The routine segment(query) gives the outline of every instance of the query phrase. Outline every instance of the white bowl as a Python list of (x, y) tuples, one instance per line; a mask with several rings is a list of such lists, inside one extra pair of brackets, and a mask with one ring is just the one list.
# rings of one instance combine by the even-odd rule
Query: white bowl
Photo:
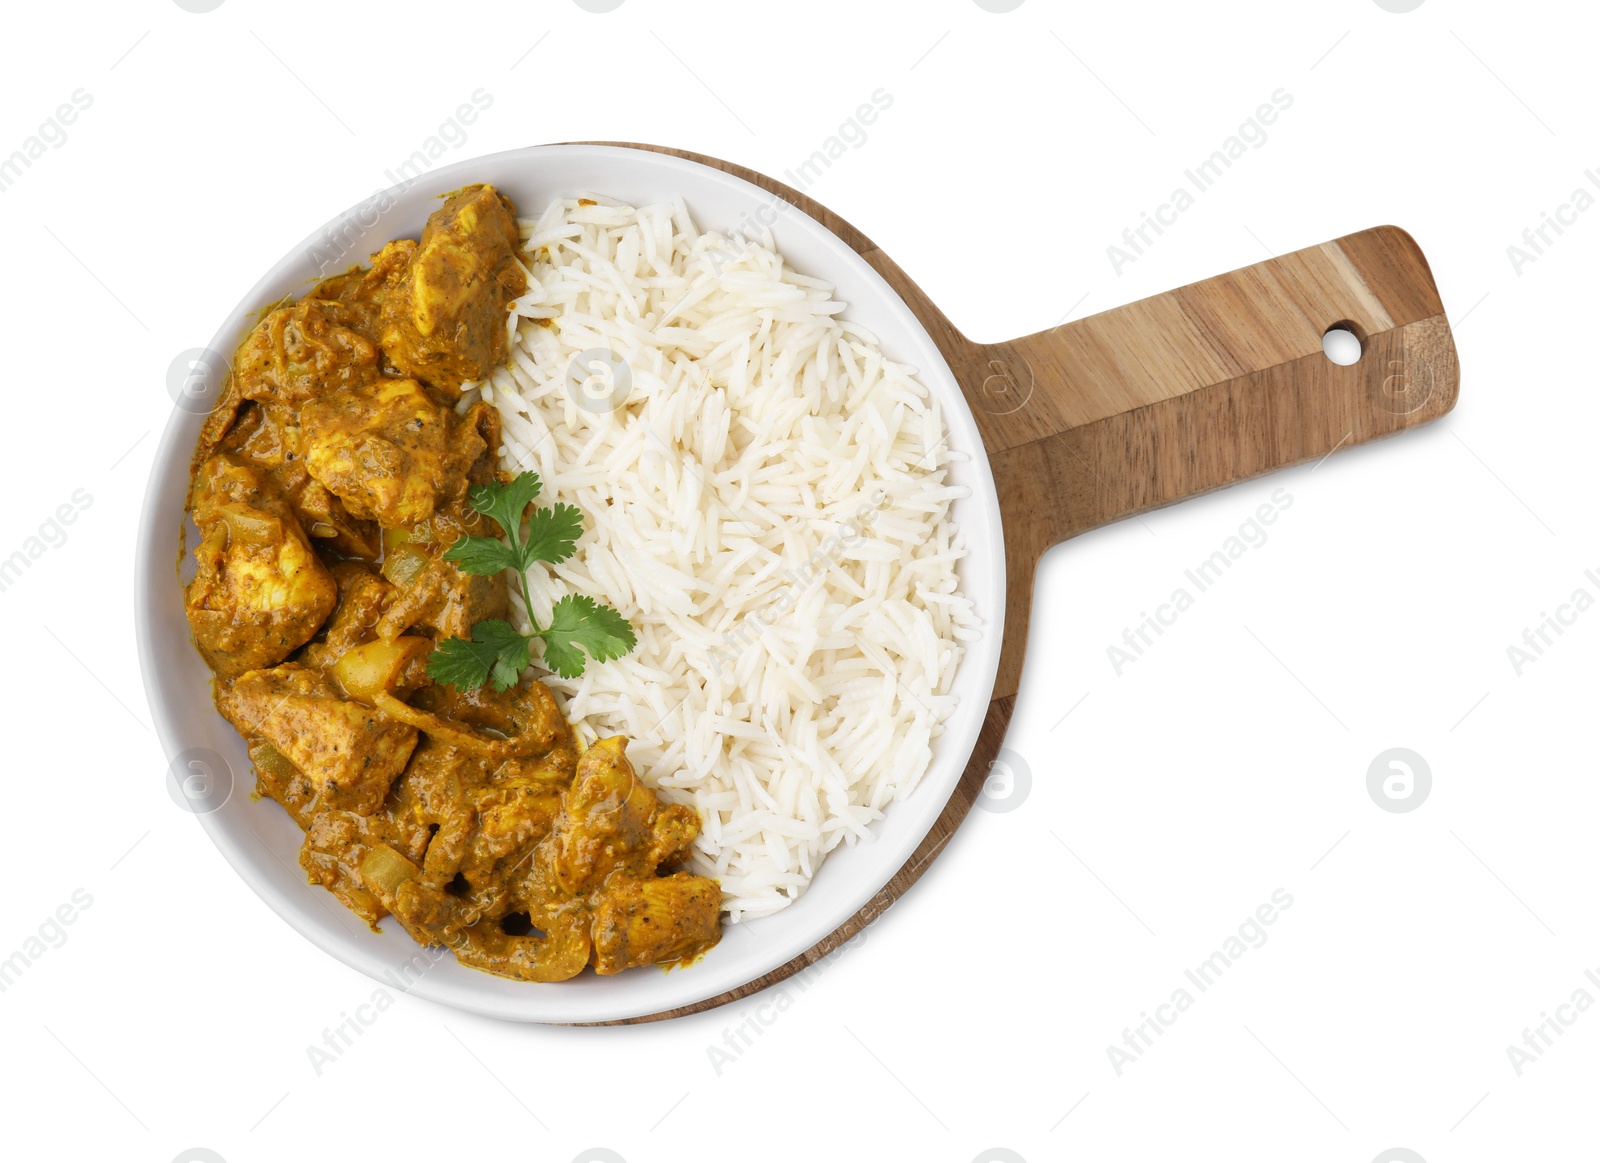
[[(889, 357), (913, 365), (942, 405), (952, 448), (963, 457), (951, 467), (951, 479), (972, 491), (952, 510), (971, 550), (961, 569), (962, 586), (983, 618), (983, 637), (971, 644), (954, 680), (959, 702), (935, 748), (934, 764), (914, 793), (888, 809), (872, 840), (834, 851), (801, 899), (776, 915), (725, 928), (724, 940), (695, 966), (665, 973), (649, 968), (546, 985), (510, 981), (466, 968), (436, 949), (426, 954), (392, 921), (375, 935), (322, 888), (308, 884), (297, 860), (302, 834), (282, 809), (268, 800), (252, 801), (253, 776), (241, 738), (212, 708), (207, 670), (191, 644), (176, 567), (190, 458), (203, 418), (201, 407), (176, 407), (162, 438), (146, 493), (136, 565), (137, 638), (144, 680), (158, 734), (174, 767), (197, 780), (198, 801), (178, 795), (169, 771), (169, 795), (189, 806), (235, 871), (295, 930), (346, 964), (418, 996), (481, 1014), (516, 1020), (564, 1023), (603, 1021), (650, 1015), (712, 998), (768, 973), (822, 940), (872, 898), (912, 854), (945, 806), (974, 748), (988, 705), (1000, 652), (1005, 583), (999, 505), (985, 450), (957, 383), (934, 342), (896, 293), (857, 253), (812, 218), (787, 203), (772, 227), (779, 248), (795, 270), (835, 282), (852, 318), (873, 330)], [(616, 147), (563, 145), (525, 148), (448, 166), (341, 215), (288, 253), (236, 306), (217, 331), (209, 350), (230, 354), (264, 306), (360, 261), (392, 237), (417, 236), (440, 194), (474, 182), (489, 182), (507, 193), (527, 216), (556, 198), (596, 191), (639, 204), (682, 196), (700, 228), (730, 231), (758, 211), (771, 219), (774, 197), (739, 178), (701, 164), (654, 152)], [(857, 972), (888, 975), (893, 967), (863, 963)]]

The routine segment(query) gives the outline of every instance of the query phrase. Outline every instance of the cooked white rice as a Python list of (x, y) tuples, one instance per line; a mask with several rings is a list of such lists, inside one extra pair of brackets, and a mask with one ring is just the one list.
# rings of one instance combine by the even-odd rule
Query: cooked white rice
[[(872, 838), (868, 826), (919, 783), (954, 701), (951, 680), (978, 622), (954, 570), (965, 549), (948, 509), (967, 490), (946, 483), (947, 445), (939, 407), (911, 368), (885, 360), (873, 335), (846, 320), (830, 285), (789, 270), (767, 237), (756, 242), (698, 231), (682, 201), (638, 207), (591, 195), (553, 203), (535, 220), (522, 221), (531, 290), (515, 305), (513, 361), (479, 389), (504, 417), (503, 466), (537, 471), (546, 484), (539, 503), (571, 502), (583, 512), (586, 529), (573, 559), (530, 576), (535, 619), (544, 623), (558, 597), (576, 591), (617, 607), (635, 626), (640, 644), (627, 658), (589, 666), (578, 680), (546, 679), (586, 734), (630, 736), (630, 756), (647, 781), (702, 816), (695, 871), (720, 878), (730, 920), (770, 915), (801, 895), (827, 853), (841, 843)], [(616, 381), (600, 374), (578, 387), (594, 362), (575, 358), (605, 348), (625, 360), (632, 390), (613, 411), (606, 399)]]

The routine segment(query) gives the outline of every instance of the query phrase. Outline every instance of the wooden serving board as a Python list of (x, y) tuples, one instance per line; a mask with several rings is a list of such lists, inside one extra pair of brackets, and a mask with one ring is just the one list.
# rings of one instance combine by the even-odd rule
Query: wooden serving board
[[(899, 293), (940, 348), (963, 391), (983, 437), (1000, 498), (1008, 587), (1001, 661), (984, 726), (957, 789), (919, 848), (883, 889), (847, 922), (802, 955), (736, 990), (681, 1008), (610, 1024), (652, 1021), (707, 1010), (756, 993), (803, 970), (860, 932), (909, 889), (949, 840), (980, 794), (1003, 743), (1022, 675), (1036, 565), (1045, 550), (1071, 537), (1124, 518), (1425, 423), (1448, 412), (1458, 396), (1459, 369), (1454, 343), (1427, 261), (1412, 238), (1396, 226), (1374, 228), (1008, 342), (981, 345), (964, 337), (904, 272), (860, 231), (804, 194), (753, 170), (699, 154), (636, 143), (594, 142), (674, 155), (736, 175), (803, 210), (852, 247)], [(1341, 323), (1362, 339), (1363, 357), (1351, 366), (1335, 365), (1322, 351), (1323, 334)]]

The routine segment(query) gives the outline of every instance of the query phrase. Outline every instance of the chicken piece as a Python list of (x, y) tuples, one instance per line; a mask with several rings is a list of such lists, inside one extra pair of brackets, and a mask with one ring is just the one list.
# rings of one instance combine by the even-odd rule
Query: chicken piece
[(247, 750), (257, 777), (256, 794), (268, 796), (280, 804), (303, 831), (309, 828), (315, 813), (315, 787), (288, 759), (263, 739), (249, 739)]
[(391, 797), (391, 817), (408, 833), (420, 828), (429, 836), (423, 855), (419, 857), (421, 883), (441, 892), (450, 884), (468, 857), (477, 816), (469, 797), (489, 779), (489, 768), (473, 757), (424, 735), (401, 779), (395, 784)]
[(595, 971), (608, 976), (636, 966), (674, 963), (695, 957), (716, 944), (720, 934), (721, 891), (716, 881), (682, 872), (666, 877), (616, 878), (601, 894), (592, 925)]
[[(454, 637), (470, 638), (473, 625), (480, 620), (505, 617), (509, 607), (508, 586), (505, 574), (483, 575), (466, 574), (453, 563), (439, 558), (418, 553), (417, 568), (408, 574), (410, 580), (387, 611), (376, 629), (379, 636), (388, 639), (415, 629), (430, 629), (440, 640)], [(405, 555), (403, 549), (385, 568), (387, 573)]]
[(305, 665), (326, 670), (349, 650), (372, 639), (385, 609), (395, 596), (397, 589), (356, 561), (334, 563), (330, 571), (338, 590), (337, 604), (320, 640), (308, 645), (300, 659)]
[(311, 638), (332, 611), (337, 597), (335, 583), (315, 554), (293, 511), (255, 469), (224, 454), (208, 459), (195, 476), (192, 512), (202, 538), (194, 553), (199, 567), (185, 594), (185, 609), (197, 644), (212, 668), (225, 679), (278, 663)]
[(418, 864), (389, 844), (374, 844), (367, 852), (357, 870), (362, 884), (420, 945), (456, 944), (462, 931), (477, 923), (481, 916), (466, 902), (423, 882)]
[(380, 823), (368, 817), (349, 811), (329, 810), (318, 813), (307, 830), (299, 859), (311, 883), (320, 884), (376, 930), (378, 922), (386, 912), (379, 898), (366, 888), (359, 875), (359, 867), (373, 846), (384, 841)]
[[(720, 935), (721, 892), (716, 881), (680, 872), (660, 877), (658, 866), (679, 856), (698, 832), (698, 820), (688, 808), (663, 803), (634, 773), (620, 737), (597, 742), (577, 763), (577, 776), (560, 748), (538, 761), (490, 761), (431, 738), (422, 743), (389, 797), (383, 842), (374, 826), (327, 811), (317, 818), (302, 859), (335, 893), (348, 892), (353, 881), (421, 943), (452, 947), (461, 963), (506, 977), (543, 982), (574, 978), (593, 960), (597, 973), (614, 974), (640, 965), (684, 963), (715, 945)], [(481, 727), (497, 717), (492, 709), (477, 708)]]
[(488, 686), (464, 692), (448, 684), (426, 686), (412, 696), (415, 718), (407, 718), (439, 741), (446, 742), (506, 774), (554, 771), (569, 780), (577, 764), (573, 734), (548, 688), (538, 681), (499, 692)]
[(565, 812), (549, 841), (540, 849), (539, 868), (560, 890), (574, 894), (601, 887), (615, 873), (638, 877), (653, 876), (660, 863), (677, 855), (698, 835), (699, 821), (690, 807), (664, 803), (638, 778), (625, 752), (626, 738), (617, 736), (597, 741), (579, 758), (574, 782), (567, 795)]
[(498, 863), (510, 857), (520, 857), (549, 833), (561, 810), (566, 779), (554, 772), (544, 772), (544, 779), (536, 776), (500, 780), (480, 792), (474, 799), (478, 825), (471, 852), (462, 870), (470, 883), (487, 874), (493, 874)]
[(297, 457), (287, 461), (273, 472), (273, 478), (300, 519), (305, 530), (315, 543), (327, 544), (344, 557), (375, 561), (381, 554), (381, 531), (375, 521), (354, 517), (338, 497), (310, 475), (303, 460)]
[(235, 350), (231, 374), (203, 427), (197, 446), (197, 461), (211, 455), (247, 413), (249, 403), (275, 404), (291, 420), (303, 401), (343, 387), (359, 386), (376, 380), (384, 370), (381, 350), (377, 342), (379, 301), (398, 280), (416, 244), (406, 239), (387, 244), (374, 258), (371, 270), (356, 269), (320, 282), (302, 301), (271, 310)]
[[(381, 351), (374, 339), (354, 329), (363, 321), (346, 303), (310, 298), (271, 310), (236, 349), (230, 374), (204, 424), (196, 448), (196, 463), (212, 455), (234, 428), (244, 406), (252, 402), (277, 404), (291, 416), (303, 401), (339, 388), (372, 382), (381, 374)], [(375, 309), (367, 312), (366, 326), (371, 328)]]
[[(509, 606), (506, 574), (469, 575), (440, 556), (461, 537), (498, 535), (496, 524), (472, 508), (465, 490), (436, 509), (431, 519), (406, 528), (387, 530), (384, 539), (388, 549), (382, 567), (383, 576), (401, 591), (377, 629), (378, 636), (387, 640), (410, 631), (429, 631), (435, 638), (470, 637), (473, 625), (484, 619), (506, 618)], [(482, 436), (487, 450), (500, 447), (499, 417), (490, 406), (481, 403), (471, 406), (462, 418)], [(487, 484), (499, 476), (488, 453), (476, 459), (466, 477), (469, 485)]]
[(418, 866), (392, 847), (378, 844), (367, 855), (358, 870), (363, 884), (420, 944), (449, 946), (462, 964), (510, 978), (541, 982), (564, 981), (581, 973), (590, 959), (589, 919), (579, 904), (535, 902), (526, 914), (486, 915), (472, 902), (428, 886)]
[(419, 243), (396, 286), (382, 298), (379, 333), (384, 354), (396, 368), (437, 388), (453, 391), (466, 381), (479, 381), (507, 359), (510, 303), (527, 291), (527, 278), (517, 256), (519, 238), (513, 204), (490, 185), (476, 185), (457, 191), (429, 218)]
[(556, 982), (568, 980), (582, 972), (590, 959), (591, 943), (587, 918), (576, 910), (529, 916), (529, 925), (539, 929), (542, 935), (533, 936), (507, 933), (504, 919), (485, 919), (463, 933), (461, 941), (453, 946), (458, 961), (462, 964), (504, 977), (533, 982)]
[(681, 872), (663, 878), (656, 873), (661, 864), (677, 859), (699, 834), (699, 819), (688, 806), (664, 803), (638, 778), (625, 754), (626, 740), (620, 736), (598, 741), (579, 759), (576, 777), (567, 797), (566, 814), (535, 859), (545, 858), (543, 871), (568, 891), (588, 891), (596, 973), (613, 974), (634, 966), (680, 962), (697, 956), (716, 944), (720, 936), (721, 891), (717, 881)]
[(460, 873), (473, 887), (488, 883), (502, 859), (522, 866), (533, 845), (547, 836), (559, 811), (561, 794), (571, 782), (573, 764), (570, 745), (563, 751), (552, 751), (541, 760), (486, 760), (425, 735), (389, 798), (389, 815), (401, 835), (410, 835), (417, 829), (426, 829), (430, 837), (421, 860), (423, 883), (442, 890)]
[(265, 471), (278, 492), (283, 495), (313, 541), (328, 544), (344, 556), (371, 560), (381, 553), (377, 522), (357, 519), (349, 514), (342, 502), (309, 474), (300, 451), (300, 432), (297, 407), (274, 402), (245, 401), (232, 428), (220, 442), (220, 450)]
[(242, 403), (235, 422), (220, 444), (219, 449), (239, 460), (268, 471), (275, 470), (298, 455), (298, 408), (294, 405), (269, 401), (246, 401)]
[(529, 980), (561, 980), (582, 970), (592, 948), (597, 972), (611, 974), (639, 965), (682, 961), (710, 949), (720, 937), (721, 892), (716, 881), (683, 873), (661, 878), (656, 872), (661, 861), (675, 856), (698, 834), (698, 819), (688, 807), (664, 804), (636, 775), (625, 754), (626, 739), (615, 737), (596, 742), (578, 759), (576, 775), (549, 835), (535, 848), (529, 871), (511, 895), (541, 939), (507, 929), (508, 914), (497, 929), (482, 921), (467, 932), (468, 948), (455, 950), (462, 963)]
[(297, 405), (332, 391), (365, 385), (380, 377), (379, 347), (364, 330), (372, 328), (372, 314), (335, 300), (310, 297), (270, 312), (235, 351), (233, 381), (242, 399)]
[(516, 872), (525, 867), (535, 845), (547, 835), (560, 812), (563, 781), (547, 779), (500, 780), (451, 803), (448, 815), (431, 837), (421, 869), (408, 892), (410, 929), (427, 932), (434, 943), (453, 944), (461, 931), (486, 917), (496, 917), (506, 913)]
[[(387, 801), (390, 834), (397, 837), (394, 852), (374, 852), (362, 868), (362, 882), (419, 942), (452, 946), (459, 951), (476, 945), (484, 958), (492, 956), (482, 943), (493, 928), (494, 958), (512, 957), (506, 932), (495, 927), (508, 909), (524, 907), (509, 899), (514, 885), (562, 810), (562, 796), (571, 780), (572, 764), (554, 753), (544, 761), (488, 761), (429, 737), (421, 743)], [(525, 949), (516, 957), (527, 967), (537, 960), (546, 966), (537, 972), (549, 975), (550, 951)], [(571, 973), (581, 970), (588, 958), (587, 929), (582, 929), (581, 955)], [(426, 854), (399, 851), (408, 840), (413, 848), (421, 837)], [(541, 902), (532, 906), (546, 922), (556, 917)], [(556, 902), (556, 912), (575, 904)]]
[(355, 517), (376, 519), (384, 528), (411, 526), (431, 518), (437, 505), (459, 498), (467, 488), (469, 469), (487, 449), (475, 423), (435, 403), (414, 379), (397, 379), (335, 392), (305, 404), (300, 411), (301, 438), (306, 466), (312, 477), (338, 497)]
[(216, 692), (217, 708), (243, 735), (265, 739), (313, 783), (318, 809), (344, 809), (368, 816), (380, 807), (390, 786), (405, 766), (417, 742), (416, 730), (362, 704), (343, 699), (335, 682), (323, 672), (291, 662), (273, 669), (250, 671)]
[(350, 326), (364, 335), (375, 339), (379, 335), (381, 306), (385, 298), (396, 293), (418, 244), (412, 239), (397, 239), (386, 243), (371, 259), (371, 267), (364, 269), (358, 267), (323, 280), (307, 295), (308, 300), (334, 300), (348, 309)]
[[(384, 541), (389, 548), (425, 555), (439, 556), (463, 536), (498, 536), (501, 532), (497, 524), (472, 507), (469, 494), (470, 487), (501, 481), (501, 475), (496, 466), (496, 453), (502, 446), (501, 423), (499, 415), (492, 405), (479, 401), (469, 406), (461, 416), (460, 424), (472, 427), (483, 441), (486, 452), (473, 462), (467, 473), (468, 489), (438, 503), (431, 519), (403, 529), (397, 528), (389, 531)], [(386, 575), (398, 584), (408, 581), (410, 577), (393, 577), (385, 564)]]

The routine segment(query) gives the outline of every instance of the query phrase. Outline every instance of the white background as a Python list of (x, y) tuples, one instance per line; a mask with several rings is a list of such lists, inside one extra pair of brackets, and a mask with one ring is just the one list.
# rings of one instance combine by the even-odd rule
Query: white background
[[(1372, 1160), (1401, 1145), (1430, 1162), (1591, 1157), (1600, 1014), (1585, 1012), (1519, 1076), (1506, 1051), (1600, 970), (1592, 713), (1600, 613), (1587, 613), (1518, 676), (1506, 651), (1600, 567), (1591, 521), (1594, 275), (1600, 213), (1585, 214), (1520, 274), (1506, 252), (1597, 168), (1590, 5), (1429, 1), (1403, 15), (1366, 0), (1082, 5), (1031, 0), (1002, 15), (965, 0), (911, 3), (628, 0), (606, 15), (563, 1), (437, 4), (236, 0), (199, 15), (164, 0), (8, 9), (0, 109), (0, 157), (82, 88), (93, 105), (3, 194), (8, 447), (1, 558), (81, 488), (93, 503), (6, 592), (6, 892), (0, 905), (0, 959), (22, 946), (77, 888), (93, 897), (65, 936), (0, 996), (0, 1155), (169, 1160), (198, 1145), (231, 1162), (305, 1157), (748, 1158)], [(370, 192), (478, 88), (494, 100), (448, 161), (536, 142), (599, 138), (672, 143), (778, 174), (799, 164), (880, 86), (894, 105), (810, 191), (885, 247), (969, 336), (1002, 340), (1381, 222), (1409, 228), (1430, 258), (1461, 351), (1461, 405), (1431, 427), (1091, 534), (1052, 553), (1039, 576), (1027, 673), (1007, 745), (1032, 775), (1026, 796), (997, 780), (991, 811), (977, 811), (911, 894), (780, 1013), (751, 1002), (667, 1024), (604, 1031), (505, 1026), (402, 996), (320, 1077), (307, 1054), (375, 985), (307, 944), (261, 904), (168, 796), (133, 651), (131, 556), (144, 479), (169, 407), (166, 372), (305, 233)], [(1117, 274), (1105, 250), (1281, 87), (1294, 106), (1154, 247)], [(1260, 544), (1119, 677), (1105, 652), (1280, 487), (1294, 500)], [(1280, 887), (1294, 900), (1253, 948), (1119, 1076), (1106, 1053)], [(1415, 812), (1381, 811), (1365, 786), (1373, 757), (1398, 745), (1426, 757), (1433, 791)], [(707, 1052), (758, 1012), (771, 1020), (730, 1065)]]

